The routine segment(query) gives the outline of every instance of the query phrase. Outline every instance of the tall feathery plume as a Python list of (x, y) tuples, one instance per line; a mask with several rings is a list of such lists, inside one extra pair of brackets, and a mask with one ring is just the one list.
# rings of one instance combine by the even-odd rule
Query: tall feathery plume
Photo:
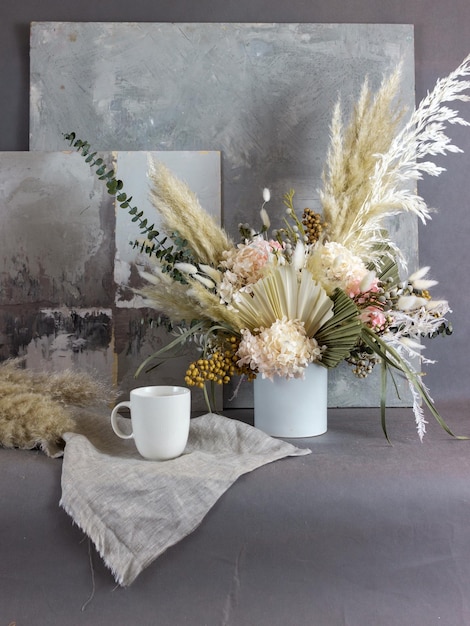
[(223, 252), (233, 246), (228, 236), (222, 228), (218, 226), (213, 218), (201, 207), (195, 194), (189, 189), (187, 185), (172, 174), (169, 169), (159, 162), (149, 159), (149, 177), (152, 184), (150, 197), (154, 205), (163, 218), (165, 230), (169, 233), (176, 231), (182, 238), (186, 240), (198, 263), (205, 263), (216, 267), (221, 261)]
[(323, 174), (323, 187), (320, 193), (324, 218), (328, 224), (328, 235), (330, 240), (343, 244), (346, 237), (356, 216), (361, 210), (371, 190), (370, 179), (374, 172), (379, 154), (388, 150), (406, 109), (395, 103), (400, 83), (401, 65), (388, 78), (384, 78), (377, 94), (373, 97), (367, 79), (364, 83), (347, 127), (343, 129), (341, 106), (339, 101), (335, 107), (330, 130), (331, 142), (327, 158), (326, 168)]
[(464, 92), (470, 88), (470, 82), (462, 79), (470, 74), (470, 55), (447, 77), (438, 81), (433, 91), (424, 98), (411, 116), (410, 120), (397, 135), (386, 152), (378, 156), (374, 170), (368, 181), (369, 192), (365, 201), (356, 214), (342, 243), (363, 258), (373, 257), (377, 242), (392, 246), (392, 242), (385, 236), (383, 230), (384, 218), (399, 213), (409, 212), (415, 214), (424, 222), (429, 219), (431, 211), (422, 197), (417, 194), (416, 183), (425, 174), (437, 176), (445, 169), (436, 165), (429, 157), (446, 154), (450, 152), (461, 152), (444, 133), (447, 123), (468, 126), (468, 122), (460, 117), (456, 111), (443, 104), (455, 100), (466, 101), (470, 99)]

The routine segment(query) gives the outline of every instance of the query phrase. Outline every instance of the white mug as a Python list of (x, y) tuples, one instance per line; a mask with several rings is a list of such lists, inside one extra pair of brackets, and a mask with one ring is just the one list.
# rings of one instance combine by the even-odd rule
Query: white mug
[[(130, 390), (130, 401), (122, 401), (113, 408), (111, 415), (111, 425), (116, 435), (123, 439), (134, 439), (136, 447), (141, 456), (149, 460), (160, 461), (172, 459), (181, 455), (186, 447), (189, 431), (191, 403), (191, 393), (189, 388), (174, 386), (148, 386)], [(130, 408), (132, 431), (129, 435), (120, 430), (117, 420), (117, 414), (121, 407)]]

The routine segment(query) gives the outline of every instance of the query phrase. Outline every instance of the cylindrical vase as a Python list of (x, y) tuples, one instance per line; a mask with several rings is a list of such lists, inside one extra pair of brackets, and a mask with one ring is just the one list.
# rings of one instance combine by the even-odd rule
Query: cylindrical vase
[(264, 379), (259, 374), (254, 381), (254, 423), (255, 427), (272, 436), (290, 438), (314, 437), (323, 434), (327, 431), (327, 397), (328, 369), (312, 362), (305, 370), (305, 379), (275, 377), (274, 380)]

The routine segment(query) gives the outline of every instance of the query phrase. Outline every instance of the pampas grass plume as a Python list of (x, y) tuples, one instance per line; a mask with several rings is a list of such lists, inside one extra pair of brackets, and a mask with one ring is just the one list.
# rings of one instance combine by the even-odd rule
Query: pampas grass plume
[(87, 373), (67, 371), (52, 373), (39, 373), (22, 368), (22, 359), (13, 359), (0, 364), (0, 444), (6, 447), (15, 447), (25, 449), (31, 449), (38, 447), (49, 456), (57, 456), (61, 454), (60, 447), (62, 435), (66, 432), (75, 430), (75, 420), (73, 416), (73, 408), (98, 404), (108, 404), (116, 399), (116, 392)]

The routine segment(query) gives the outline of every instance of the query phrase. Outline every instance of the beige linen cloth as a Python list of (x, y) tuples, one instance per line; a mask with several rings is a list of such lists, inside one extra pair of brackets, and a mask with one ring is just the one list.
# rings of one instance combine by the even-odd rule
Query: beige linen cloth
[(66, 433), (62, 475), (62, 495), (60, 504), (90, 538), (117, 581), (122, 586), (129, 586), (143, 569), (167, 549), (195, 530), (207, 513), (225, 491), (243, 474), (283, 457), (309, 454), (311, 450), (298, 448), (279, 439), (275, 439), (244, 423), (215, 414), (208, 414), (192, 419), (187, 447), (180, 458), (164, 462), (153, 462), (142, 459), (136, 450), (133, 440), (120, 440), (112, 431), (108, 416), (82, 415), (78, 433)]

